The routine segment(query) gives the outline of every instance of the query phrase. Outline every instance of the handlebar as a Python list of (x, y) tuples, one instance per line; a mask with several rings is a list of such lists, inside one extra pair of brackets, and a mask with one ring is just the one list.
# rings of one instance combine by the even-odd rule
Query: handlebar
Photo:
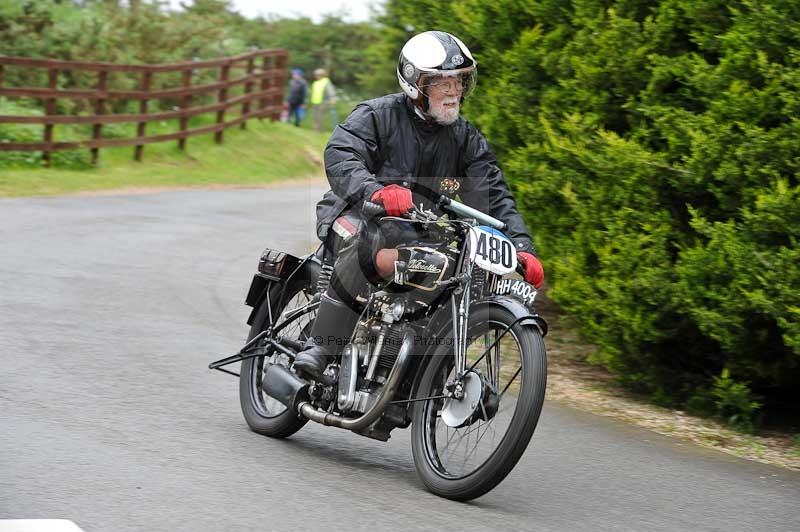
[(442, 209), (463, 218), (471, 218), (476, 220), (480, 223), (504, 232), (507, 228), (507, 224), (476, 209), (442, 195), (439, 199), (438, 203)]
[[(474, 219), (480, 223), (504, 232), (507, 228), (507, 224), (476, 209), (442, 195), (438, 199), (437, 203), (440, 208), (461, 218), (469, 218)], [(368, 201), (364, 201), (361, 208), (361, 213), (368, 218), (386, 216), (386, 211), (383, 205)]]
[(386, 214), (385, 208), (381, 204), (375, 203), (368, 201), (364, 201), (361, 208), (361, 213), (368, 218), (372, 218), (380, 216), (385, 216)]

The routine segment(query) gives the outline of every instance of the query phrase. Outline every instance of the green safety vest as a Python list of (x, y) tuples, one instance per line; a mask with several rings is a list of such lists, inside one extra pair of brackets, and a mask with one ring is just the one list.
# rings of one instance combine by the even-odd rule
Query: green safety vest
[(312, 83), (311, 90), (310, 103), (313, 105), (318, 105), (324, 102), (324, 98), (325, 90), (329, 81), (329, 77), (325, 77), (318, 80), (316, 80)]

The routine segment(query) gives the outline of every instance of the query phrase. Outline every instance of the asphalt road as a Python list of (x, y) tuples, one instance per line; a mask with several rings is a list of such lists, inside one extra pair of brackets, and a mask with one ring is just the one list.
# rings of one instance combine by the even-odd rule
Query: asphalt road
[(86, 531), (386, 530), (688, 531), (800, 531), (800, 475), (685, 444), (605, 418), (595, 417), (547, 401), (535, 438), (515, 470), (496, 490), (466, 505), (443, 500), (426, 492), (414, 471), (407, 430), (396, 430), (388, 444), (372, 441), (340, 430), (310, 424), (289, 440), (274, 441), (249, 432), (239, 410), (236, 378), (205, 369), (209, 361), (237, 351), (246, 335), (244, 296), (261, 250), (267, 245), (300, 253), (313, 247), (313, 205), (322, 192), (318, 185), (249, 190), (179, 191), (137, 195), (14, 199), (0, 201), (0, 518), (69, 518)]

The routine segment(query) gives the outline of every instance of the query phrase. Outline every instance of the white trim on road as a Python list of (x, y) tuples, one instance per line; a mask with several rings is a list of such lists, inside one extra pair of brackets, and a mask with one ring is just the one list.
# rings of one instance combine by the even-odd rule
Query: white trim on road
[(12, 519), (10, 520), (0, 520), (0, 532), (84, 532), (75, 523), (69, 520), (59, 519)]

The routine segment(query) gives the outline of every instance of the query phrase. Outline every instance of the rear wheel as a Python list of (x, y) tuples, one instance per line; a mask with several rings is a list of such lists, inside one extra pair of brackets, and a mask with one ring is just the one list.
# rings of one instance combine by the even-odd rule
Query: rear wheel
[[(286, 438), (301, 429), (307, 421), (267, 394), (262, 387), (264, 372), (268, 364), (279, 364), (289, 367), (292, 361), (284, 354), (273, 351), (272, 355), (247, 359), (243, 361), (240, 376), (240, 403), (244, 417), (250, 428), (257, 433), (276, 438)], [(308, 272), (304, 269), (291, 279), (286, 287), (286, 292), (283, 297), (284, 305), (279, 305), (284, 284), (274, 285), (269, 294), (269, 306), (266, 297), (260, 306), (253, 321), (248, 341), (270, 326), (270, 309), (274, 320), (286, 312), (303, 306), (311, 300), (314, 292), (314, 284)], [(282, 331), (280, 335), (299, 342), (305, 342), (317, 310), (302, 316)]]
[[(463, 501), (478, 497), (490, 491), (506, 477), (523, 454), (536, 427), (544, 400), (546, 380), (546, 355), (543, 339), (537, 329), (517, 323), (496, 343), (503, 331), (515, 321), (515, 316), (500, 306), (477, 308), (470, 316), (467, 369), (476, 363), (474, 369), (465, 376), (465, 399), (440, 399), (417, 402), (413, 415), (412, 448), (416, 467), (422, 481), (431, 491), (446, 498)], [(443, 342), (434, 354), (420, 381), (418, 398), (446, 395), (445, 383), (455, 378), (452, 342)], [(490, 348), (488, 354), (480, 358)]]

